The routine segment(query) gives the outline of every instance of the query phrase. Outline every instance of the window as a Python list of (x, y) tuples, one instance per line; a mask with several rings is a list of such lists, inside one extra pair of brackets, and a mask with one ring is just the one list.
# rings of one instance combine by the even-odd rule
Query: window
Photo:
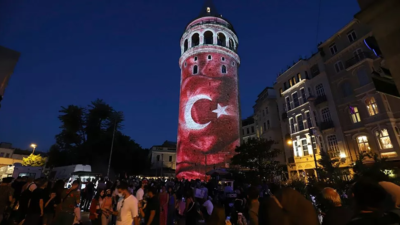
[(249, 128), (247, 128), (247, 134), (251, 133), (249, 132)]
[(292, 77), (293, 84), (294, 86), (297, 82), (296, 77)]
[(235, 62), (230, 63), (233, 65), (231, 66), (235, 66)]
[(362, 68), (358, 70), (357, 71), (357, 76), (359, 83), (360, 86), (363, 86), (369, 83), (369, 79), (368, 75), (366, 71), (366, 69)]
[(308, 140), (304, 139), (303, 138), (302, 143), (303, 156), (308, 156), (309, 155), (307, 141)]
[(290, 87), (294, 86), (293, 85), (292, 79), (289, 80)]
[(308, 87), (308, 92), (309, 96), (312, 96), (312, 91), (310, 87)]
[(325, 108), (321, 110), (322, 118), (322, 119), (324, 122), (328, 122), (331, 121), (331, 117), (330, 113), (329, 108)]
[(298, 130), (300, 131), (304, 130), (304, 126), (303, 119), (302, 115), (300, 115), (296, 117), (297, 122), (298, 126)]
[(292, 96), (294, 104), (294, 107), (298, 107), (299, 105), (299, 101), (297, 92), (295, 92)]
[(218, 33), (217, 38), (218, 45), (221, 46), (225, 47), (226, 45), (226, 38), (224, 34), (222, 33)]
[(361, 122), (360, 115), (357, 107), (355, 107), (349, 106), (349, 110), (351, 117), (353, 123), (357, 123)]
[(358, 49), (353, 52), (354, 57), (359, 61), (360, 61), (365, 58), (365, 54), (364, 56), (362, 49), (360, 48)]
[(251, 127), (251, 132), (254, 133), (254, 126)]
[(393, 148), (389, 134), (387, 130), (388, 129), (383, 129), (379, 131), (376, 131), (375, 133), (377, 138), (381, 149), (389, 149)]
[(172, 162), (172, 156), (169, 156), (169, 162)]
[(293, 146), (294, 154), (295, 156), (299, 156), (299, 154), (297, 145), (297, 141), (293, 141)]
[(334, 42), (333, 44), (329, 46), (331, 54), (334, 55), (337, 53), (337, 48)]
[(188, 49), (188, 42), (187, 38), (184, 42), (184, 51), (185, 53)]
[(300, 90), (302, 97), (303, 104), (306, 103), (307, 100), (306, 97), (305, 89), (304, 88)]
[(222, 65), (222, 73), (225, 74), (227, 73), (226, 66), (224, 65)]
[(341, 63), (341, 61), (337, 61), (339, 62), (336, 62), (334, 66), (335, 66), (335, 69), (337, 73), (345, 69), (344, 68), (342, 61)]
[(367, 136), (358, 136), (356, 140), (358, 145), (358, 148), (361, 153), (365, 153), (369, 151), (370, 149), (368, 140)]
[(352, 90), (351, 84), (348, 82), (344, 82), (341, 86), (343, 97), (347, 97), (351, 95), (352, 95), (353, 91)]
[(266, 114), (269, 114), (269, 110), (267, 106), (265, 109)]
[(377, 104), (374, 97), (370, 97), (365, 100), (365, 103), (367, 107), (368, 112), (370, 116), (373, 116), (379, 113), (379, 111), (377, 105)]
[(302, 79), (300, 72), (299, 74), (298, 72), (297, 77), (298, 82), (300, 82)]
[(158, 155), (157, 154), (156, 159), (157, 162), (160, 161), (160, 155)]
[(311, 113), (307, 112), (304, 114), (306, 115), (307, 123), (308, 128), (311, 128), (312, 126), (312, 124), (310, 114)]
[(188, 66), (187, 65), (186, 61), (184, 64), (184, 67)]
[(211, 60), (212, 58), (211, 54), (210, 56), (209, 54), (207, 57), (208, 60)]
[(286, 97), (286, 102), (288, 111), (289, 110), (291, 110), (290, 98), (288, 97)]
[(322, 84), (318, 84), (316, 87), (316, 92), (317, 96), (325, 96), (324, 89)]
[(335, 135), (331, 135), (327, 137), (328, 143), (328, 153), (331, 158), (338, 158), (340, 155), (340, 153), (337, 140)]
[(271, 121), (267, 120), (267, 128), (270, 129), (270, 122)]
[(213, 38), (214, 40), (213, 33), (210, 31), (206, 31), (204, 34), (204, 44), (213, 44)]
[(194, 65), (193, 70), (193, 74), (198, 74), (198, 66), (196, 65)]
[(196, 34), (193, 34), (191, 41), (192, 41), (191, 43), (191, 47), (194, 47), (199, 45), (200, 43), (200, 37), (198, 33), (194, 33)]
[(194, 61), (197, 61), (198, 59), (197, 55), (195, 58), (194, 56)]
[(295, 128), (293, 118), (290, 118), (289, 121), (291, 132), (291, 133), (295, 133)]
[(351, 43), (355, 41), (357, 37), (356, 38), (356, 34), (354, 30), (350, 31), (347, 35), (347, 36), (350, 43)]
[(225, 58), (223, 57), (220, 59), (223, 61), (225, 61)]

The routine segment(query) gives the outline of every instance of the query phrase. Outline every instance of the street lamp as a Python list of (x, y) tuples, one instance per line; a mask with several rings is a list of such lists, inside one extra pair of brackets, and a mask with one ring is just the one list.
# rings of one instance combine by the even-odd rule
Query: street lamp
[(35, 150), (37, 146), (37, 145), (33, 143), (29, 146), (33, 148), (33, 150), (32, 154), (34, 154)]
[(288, 141), (287, 139), (287, 144), (290, 145), (294, 144), (293, 143), (291, 139), (289, 139)]

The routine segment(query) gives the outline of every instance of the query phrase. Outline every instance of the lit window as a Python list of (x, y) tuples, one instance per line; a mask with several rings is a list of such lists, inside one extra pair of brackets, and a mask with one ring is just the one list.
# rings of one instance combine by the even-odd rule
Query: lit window
[(344, 66), (342, 62), (340, 61), (339, 61), (335, 63), (335, 69), (337, 73), (343, 70), (344, 70)]
[(328, 143), (328, 153), (331, 158), (338, 158), (340, 155), (340, 153), (337, 140), (335, 135), (332, 135), (327, 137)]
[(337, 52), (337, 48), (335, 44), (335, 43), (331, 45), (330, 44), (330, 48), (329, 46), (332, 55), (335, 55)]
[(309, 155), (307, 142), (305, 138), (304, 140), (303, 138), (302, 143), (303, 156), (305, 156)]
[(374, 97), (370, 97), (365, 100), (365, 103), (367, 107), (368, 112), (370, 116), (373, 116), (379, 113), (379, 111), (377, 105), (377, 104)]
[(357, 107), (353, 107), (349, 106), (349, 110), (352, 120), (353, 123), (357, 123), (361, 122), (360, 115)]
[(222, 65), (222, 73), (225, 74), (227, 73), (226, 66), (224, 65)]
[(197, 74), (198, 72), (198, 67), (196, 64), (193, 68), (193, 74)]
[(386, 153), (381, 153), (381, 157), (384, 158), (394, 158), (398, 156), (396, 152), (384, 152)]
[(211, 11), (210, 7), (207, 7), (207, 13), (210, 13)]
[(348, 39), (350, 43), (355, 41), (357, 37), (356, 36), (356, 32), (355, 34), (354, 30), (353, 30), (347, 34)]
[(379, 131), (376, 131), (376, 133), (375, 133), (379, 143), (381, 149), (389, 149), (393, 148), (389, 134), (387, 130), (388, 129), (383, 129)]
[(357, 137), (357, 141), (358, 147), (360, 152), (365, 153), (369, 151), (370, 149), (368, 140), (367, 136), (359, 136)]

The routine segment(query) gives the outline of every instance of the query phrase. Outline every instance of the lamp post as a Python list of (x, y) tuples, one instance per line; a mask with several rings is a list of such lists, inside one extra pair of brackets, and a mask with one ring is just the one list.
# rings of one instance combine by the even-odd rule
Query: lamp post
[(29, 146), (33, 148), (33, 150), (32, 154), (34, 154), (35, 150), (37, 146), (37, 145), (33, 143)]

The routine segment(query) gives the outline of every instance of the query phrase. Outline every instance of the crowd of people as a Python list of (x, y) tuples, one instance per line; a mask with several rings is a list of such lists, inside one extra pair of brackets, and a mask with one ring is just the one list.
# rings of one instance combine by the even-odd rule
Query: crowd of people
[[(328, 187), (324, 188), (321, 193), (325, 210), (321, 212), (313, 201), (291, 188), (273, 184), (235, 186), (231, 183), (222, 183), (215, 179), (205, 183), (199, 180), (153, 179), (143, 179), (135, 178), (118, 180), (114, 182), (107, 181), (102, 178), (83, 184), (78, 180), (73, 181), (68, 189), (63, 180), (51, 182), (43, 178), (33, 180), (26, 177), (14, 179), (5, 177), (0, 185), (0, 224), (35, 225), (72, 225), (81, 224), (81, 213), (87, 211), (92, 225), (197, 225), (201, 224), (214, 225), (320, 225), (355, 225), (368, 224), (391, 225), (400, 224), (400, 187), (393, 183), (374, 180), (370, 178), (361, 178), (350, 187), (347, 194), (340, 195), (335, 189)], [(347, 205), (342, 204), (342, 198), (346, 198)]]

